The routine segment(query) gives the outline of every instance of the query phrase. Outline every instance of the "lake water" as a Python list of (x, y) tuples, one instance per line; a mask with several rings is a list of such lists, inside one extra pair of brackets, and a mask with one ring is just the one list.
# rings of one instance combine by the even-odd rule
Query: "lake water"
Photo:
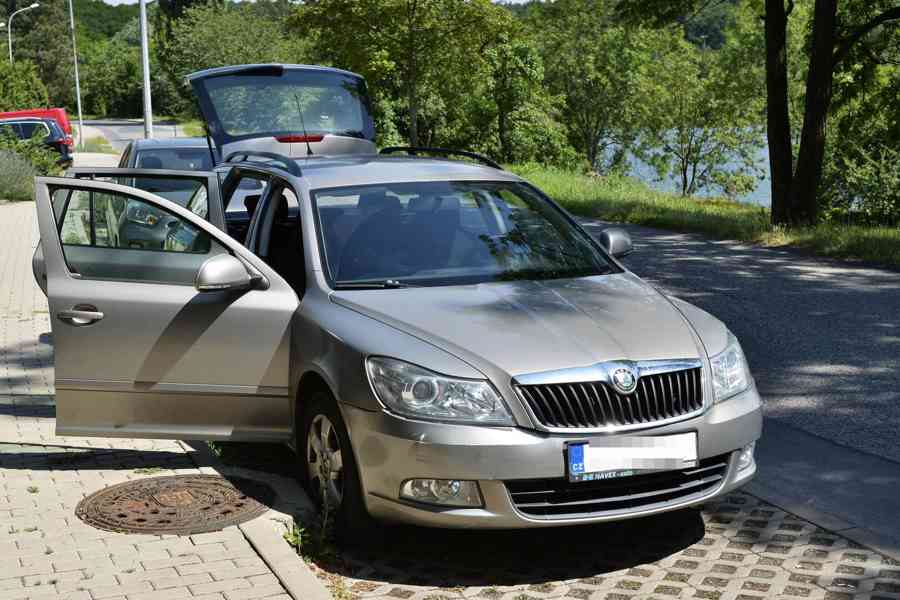
[[(661, 182), (654, 168), (633, 155), (629, 154), (628, 161), (630, 169), (630, 175), (646, 183), (655, 189), (662, 191), (680, 193), (681, 186), (679, 178), (667, 178)], [(757, 164), (764, 174), (763, 179), (758, 179), (756, 188), (750, 193), (736, 198), (742, 202), (767, 207), (771, 205), (771, 197), (768, 148), (764, 145), (757, 154)], [(698, 192), (695, 196), (722, 196), (721, 192), (716, 188), (710, 190), (704, 189)]]

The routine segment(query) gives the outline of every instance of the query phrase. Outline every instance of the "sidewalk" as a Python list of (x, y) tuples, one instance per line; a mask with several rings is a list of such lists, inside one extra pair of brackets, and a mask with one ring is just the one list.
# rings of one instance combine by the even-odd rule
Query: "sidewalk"
[[(0, 239), (5, 240), (0, 256), (0, 600), (35, 599), (95, 600), (100, 598), (136, 600), (196, 598), (226, 600), (258, 598), (289, 600), (287, 591), (238, 526), (218, 532), (188, 536), (123, 534), (94, 529), (75, 516), (75, 507), (83, 497), (112, 484), (161, 475), (217, 473), (186, 445), (177, 441), (58, 437), (54, 435), (53, 364), (52, 338), (45, 299), (33, 281), (29, 263), (37, 238), (33, 202), (0, 206)], [(291, 515), (300, 510), (293, 482), (282, 478), (267, 478), (278, 494), (277, 508)], [(281, 513), (270, 512), (256, 520), (278, 535), (272, 518)]]

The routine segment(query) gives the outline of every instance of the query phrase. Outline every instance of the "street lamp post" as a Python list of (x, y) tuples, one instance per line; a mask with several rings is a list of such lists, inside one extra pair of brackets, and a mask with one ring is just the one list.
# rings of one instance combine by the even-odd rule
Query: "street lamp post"
[(78, 61), (74, 15), (73, 6), (73, 0), (68, 1), (69, 6), (70, 26), (73, 50), (74, 66), (74, 72), (76, 92), (76, 98), (79, 124), (78, 137), (78, 146), (83, 151), (84, 128), (83, 121)]
[(12, 20), (14, 16), (22, 12), (40, 7), (38, 2), (35, 2), (30, 5), (16, 11), (9, 15), (7, 23), (8, 40), (9, 56), (9, 60), (11, 64), (13, 61), (12, 38)]
[(148, 35), (148, 28), (146, 10), (146, 0), (139, 0), (139, 14), (143, 84), (144, 131), (145, 138), (153, 138), (152, 104), (151, 99), (149, 54)]

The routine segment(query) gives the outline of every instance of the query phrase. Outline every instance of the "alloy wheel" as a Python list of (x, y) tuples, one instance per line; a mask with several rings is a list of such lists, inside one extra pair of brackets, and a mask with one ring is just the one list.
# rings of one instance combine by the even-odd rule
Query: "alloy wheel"
[(335, 509), (339, 507), (343, 498), (343, 463), (340, 442), (337, 431), (328, 417), (322, 414), (317, 414), (313, 419), (309, 427), (307, 443), (307, 459), (309, 480), (313, 489), (319, 491), (321, 500), (331, 508)]

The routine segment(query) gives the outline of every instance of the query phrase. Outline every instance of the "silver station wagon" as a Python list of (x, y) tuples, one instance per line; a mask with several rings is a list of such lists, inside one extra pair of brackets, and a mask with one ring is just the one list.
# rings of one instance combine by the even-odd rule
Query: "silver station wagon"
[[(193, 182), (196, 190), (183, 205), (129, 185), (154, 173), (125, 169), (79, 172), (77, 178), (37, 178), (37, 204), (42, 244), (33, 266), (49, 298), (56, 352), (57, 426), (58, 434), (286, 442), (298, 451), (298, 472), (313, 497), (333, 507), (339, 527), (354, 528), (375, 519), (444, 527), (481, 528), (541, 527), (631, 518), (698, 504), (746, 483), (755, 473), (754, 446), (761, 433), (760, 400), (738, 341), (720, 321), (692, 305), (667, 296), (629, 272), (619, 259), (633, 250), (626, 232), (608, 228), (595, 241), (572, 217), (532, 185), (477, 155), (426, 157), (423, 149), (388, 149), (380, 154), (314, 155), (295, 158), (249, 152), (230, 158), (224, 182), (209, 172), (155, 174)], [(250, 222), (242, 242), (229, 235), (223, 208), (247, 178), (262, 183), (263, 192), (248, 208)], [(165, 233), (154, 246), (130, 247), (122, 231), (162, 226)]]

